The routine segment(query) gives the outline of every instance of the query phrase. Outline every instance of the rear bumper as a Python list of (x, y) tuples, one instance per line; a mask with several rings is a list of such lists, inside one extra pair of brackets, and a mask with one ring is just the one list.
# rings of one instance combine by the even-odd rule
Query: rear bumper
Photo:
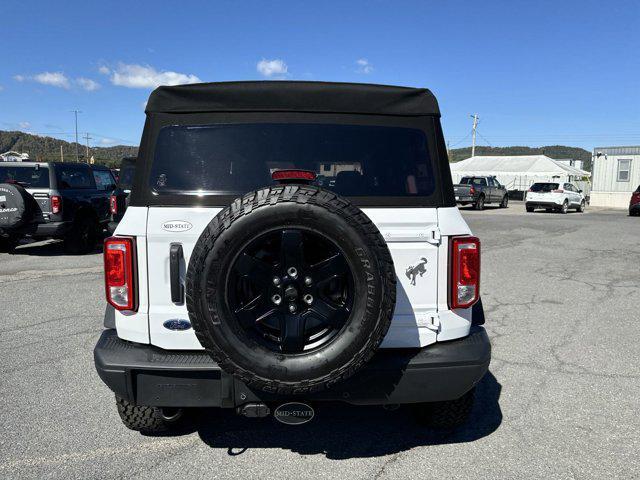
[(629, 206), (629, 213), (632, 214), (640, 214), (640, 203), (632, 205)]
[(69, 221), (67, 222), (54, 222), (38, 224), (33, 232), (29, 233), (33, 236), (46, 237), (58, 237), (63, 236), (70, 231), (74, 223)]
[(27, 235), (35, 237), (61, 237), (70, 231), (73, 225), (73, 222), (68, 221), (66, 222), (52, 222), (27, 224), (16, 229), (8, 230), (4, 230), (0, 229), (0, 233), (18, 235)]
[(546, 202), (544, 201), (526, 201), (525, 203), (526, 207), (541, 208), (559, 208), (562, 204), (563, 203), (558, 203), (551, 201)]
[(476, 201), (476, 198), (472, 196), (463, 195), (461, 196), (456, 195), (456, 202), (459, 203), (463, 204), (472, 203)]
[[(167, 351), (152, 346), (136, 344), (119, 339), (115, 330), (110, 329), (103, 332), (94, 350), (95, 365), (100, 378), (113, 391), (130, 402), (141, 405), (184, 407), (235, 407), (248, 402), (281, 402), (292, 398), (253, 391), (241, 382), (222, 371), (207, 353), (199, 351)], [(473, 325), (469, 337), (435, 344), (421, 349), (380, 350), (362, 370), (349, 379), (323, 392), (295, 398), (310, 401), (342, 401), (354, 404), (398, 404), (450, 400), (458, 398), (471, 389), (485, 374), (490, 363), (491, 345), (483, 327)]]

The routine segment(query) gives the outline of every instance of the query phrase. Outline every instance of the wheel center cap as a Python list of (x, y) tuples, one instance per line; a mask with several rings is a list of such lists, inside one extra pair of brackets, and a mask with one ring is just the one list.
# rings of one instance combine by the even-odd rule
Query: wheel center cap
[(289, 301), (293, 301), (297, 299), (298, 295), (298, 291), (294, 285), (288, 285), (285, 290), (284, 293), (285, 298)]

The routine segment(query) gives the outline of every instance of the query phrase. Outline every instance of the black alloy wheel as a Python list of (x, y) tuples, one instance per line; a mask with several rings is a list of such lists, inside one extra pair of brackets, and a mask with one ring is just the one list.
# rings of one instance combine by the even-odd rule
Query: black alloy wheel
[(268, 232), (254, 239), (239, 252), (227, 277), (228, 304), (239, 326), (256, 341), (271, 351), (292, 354), (311, 351), (330, 342), (343, 328), (352, 310), (354, 289), (352, 273), (344, 254), (333, 242), (318, 232), (301, 228), (285, 228)]

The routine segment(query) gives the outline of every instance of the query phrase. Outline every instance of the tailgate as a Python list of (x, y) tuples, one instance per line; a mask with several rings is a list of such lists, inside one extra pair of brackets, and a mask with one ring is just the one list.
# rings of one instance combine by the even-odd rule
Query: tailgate
[[(437, 208), (363, 208), (386, 240), (395, 265), (398, 282), (396, 306), (390, 329), (381, 347), (391, 348), (424, 346), (436, 342), (436, 331), (431, 326), (432, 318), (437, 315), (438, 293), (438, 256), (440, 240), (436, 226), (438, 221)], [(182, 247), (184, 257), (180, 263), (180, 277), (182, 281), (193, 249), (203, 230), (221, 208), (150, 207), (148, 211), (147, 236), (148, 257), (153, 260), (148, 263), (149, 292), (149, 330), (151, 343), (162, 348), (181, 349), (202, 349), (192, 329), (180, 331), (168, 329), (164, 323), (170, 320), (189, 320), (186, 305), (172, 302), (171, 295), (169, 254), (172, 243), (179, 243)]]

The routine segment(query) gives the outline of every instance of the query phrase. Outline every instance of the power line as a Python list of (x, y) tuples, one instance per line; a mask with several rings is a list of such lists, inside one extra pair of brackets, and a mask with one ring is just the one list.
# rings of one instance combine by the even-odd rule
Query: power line
[(452, 147), (453, 147), (461, 143), (467, 139), (471, 136), (471, 132), (468, 133), (468, 134), (459, 141), (454, 143), (449, 146)]
[(491, 147), (493, 147), (493, 145), (479, 132), (477, 132), (477, 136), (478, 135), (483, 139), (484, 139), (487, 144)]

